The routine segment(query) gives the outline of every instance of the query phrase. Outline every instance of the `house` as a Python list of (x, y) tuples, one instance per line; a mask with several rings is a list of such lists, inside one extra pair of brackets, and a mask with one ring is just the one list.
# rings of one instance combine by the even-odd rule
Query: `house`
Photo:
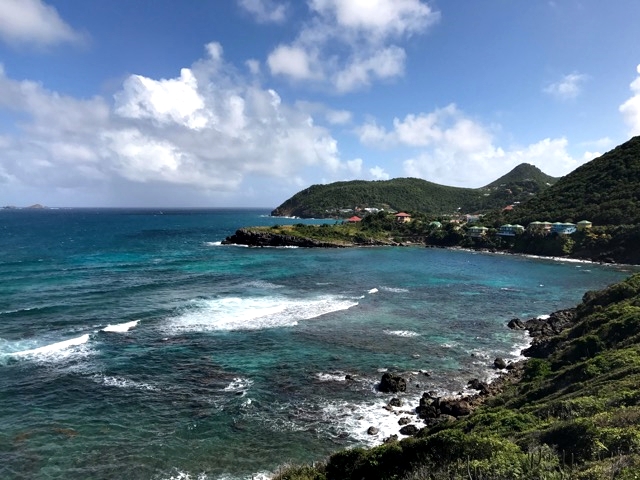
[(592, 228), (592, 222), (586, 220), (582, 220), (577, 223), (577, 230), (582, 231)]
[(353, 215), (355, 216), (353, 216), (349, 218), (344, 222), (348, 223), (356, 223), (361, 221), (362, 220), (360, 217)]
[(521, 225), (515, 224), (513, 225), (509, 224), (500, 226), (497, 235), (504, 236), (515, 236), (516, 234), (520, 234), (524, 232), (525, 228)]
[(531, 232), (548, 233), (551, 229), (552, 225), (550, 222), (546, 222), (534, 221), (535, 222), (531, 222), (528, 226), (528, 230)]
[(576, 224), (571, 223), (554, 222), (551, 227), (551, 232), (556, 233), (562, 235), (570, 235), (576, 231)]
[(442, 226), (441, 222), (437, 221), (433, 221), (429, 223), (428, 226), (431, 229), (438, 229), (442, 228)]
[(474, 223), (479, 221), (481, 217), (481, 215), (474, 215), (468, 214), (464, 216), (464, 217), (467, 223)]
[(404, 212), (400, 212), (395, 215), (396, 221), (396, 222), (401, 223), (407, 223), (411, 221), (411, 215)]
[(467, 231), (467, 235), (471, 237), (481, 237), (485, 236), (488, 230), (488, 228), (487, 227), (479, 226), (472, 226), (474, 227), (470, 227)]
[[(504, 211), (509, 212), (507, 211), (512, 211), (514, 207), (513, 205), (508, 205), (504, 207), (503, 210)], [(510, 194), (510, 191), (509, 192)]]

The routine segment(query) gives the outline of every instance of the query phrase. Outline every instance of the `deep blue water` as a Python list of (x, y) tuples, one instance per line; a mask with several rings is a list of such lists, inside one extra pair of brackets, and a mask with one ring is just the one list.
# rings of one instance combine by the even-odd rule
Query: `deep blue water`
[[(382, 409), (391, 397), (374, 391), (383, 370), (398, 371), (412, 378), (402, 411), (412, 408), (423, 391), (460, 392), (471, 377), (489, 378), (494, 357), (516, 358), (528, 339), (504, 326), (513, 317), (528, 318), (577, 304), (585, 290), (601, 288), (630, 274), (631, 268), (436, 249), (391, 247), (331, 250), (311, 249), (252, 249), (218, 244), (240, 226), (300, 222), (267, 217), (268, 211), (234, 210), (155, 211), (147, 210), (0, 210), (0, 478), (51, 479), (122, 478), (134, 479), (245, 478), (275, 470), (281, 463), (319, 460), (339, 448), (375, 444), (398, 429), (397, 416)], [(365, 434), (371, 424), (381, 429), (377, 437)]]

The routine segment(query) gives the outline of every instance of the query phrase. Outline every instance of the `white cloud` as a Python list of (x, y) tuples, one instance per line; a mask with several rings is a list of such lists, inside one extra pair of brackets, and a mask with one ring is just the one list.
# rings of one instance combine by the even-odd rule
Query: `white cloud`
[(76, 31), (60, 18), (55, 8), (39, 0), (1, 0), (0, 5), (0, 37), (6, 42), (13, 45), (27, 44), (42, 47), (65, 43), (80, 43), (84, 40), (84, 36)]
[[(206, 46), (207, 56), (182, 70), (176, 78), (156, 79), (134, 74), (125, 80), (112, 105), (100, 97), (82, 100), (51, 92), (34, 82), (12, 80), (0, 68), (0, 108), (18, 114), (17, 132), (5, 135), (0, 143), (0, 182), (11, 182), (15, 187), (77, 190), (94, 184), (119, 192), (134, 185), (142, 186), (163, 185), (168, 192), (176, 186), (190, 186), (189, 199), (198, 198), (193, 192), (245, 192), (249, 179), (269, 184), (270, 189), (292, 185), (308, 167), (336, 178), (348, 171), (353, 176), (362, 170), (362, 159), (345, 162), (340, 159), (336, 141), (327, 129), (315, 124), (313, 116), (303, 108), (286, 104), (274, 90), (261, 88), (252, 77), (245, 79), (231, 66), (224, 61), (222, 49), (217, 43)], [(164, 205), (174, 203), (164, 195), (159, 199)], [(348, 118), (347, 112), (336, 112), (337, 117)]]
[(376, 166), (368, 170), (371, 176), (374, 180), (388, 180), (390, 179), (390, 175), (382, 168), (378, 166)]
[(346, 162), (348, 171), (353, 175), (356, 176), (360, 174), (362, 170), (363, 161), (360, 157), (356, 159), (352, 160)]
[(548, 86), (544, 88), (544, 92), (561, 100), (567, 100), (576, 98), (582, 91), (584, 82), (588, 79), (587, 75), (574, 72), (565, 76), (557, 82), (549, 84)]
[(124, 82), (123, 90), (116, 95), (115, 113), (124, 117), (138, 119), (148, 119), (162, 124), (173, 123), (181, 124), (189, 128), (198, 130), (206, 127), (209, 120), (206, 113), (204, 100), (198, 91), (198, 84), (191, 70), (183, 67), (179, 79), (155, 80), (138, 75), (132, 75)]
[(406, 35), (423, 31), (426, 27), (438, 20), (439, 14), (435, 13), (428, 5), (417, 0), (353, 0), (349, 1), (337, 0), (310, 0), (310, 7), (324, 19), (335, 23), (340, 27), (380, 38)]
[(425, 32), (428, 27), (439, 20), (439, 14), (421, 0), (355, 0), (351, 1), (331, 0), (309, 0), (308, 4), (313, 18), (302, 28), (297, 38), (288, 45), (282, 44), (272, 51), (267, 62), (273, 75), (281, 75), (295, 81), (312, 80), (319, 84), (330, 85), (340, 93), (350, 92), (369, 85), (376, 80), (394, 78), (403, 75), (406, 55), (404, 49), (396, 44), (411, 35)]
[(303, 80), (312, 79), (319, 76), (317, 73), (313, 74), (311, 65), (314, 61), (309, 54), (304, 48), (295, 46), (280, 45), (270, 53), (267, 60), (267, 64), (272, 74), (277, 75), (284, 75), (296, 80)]
[(365, 58), (355, 58), (342, 70), (336, 73), (333, 82), (339, 92), (347, 92), (355, 90), (362, 86), (370, 85), (373, 80), (389, 78), (400, 76), (404, 71), (404, 64), (406, 55), (404, 50), (396, 46), (392, 46)]
[(637, 72), (639, 76), (629, 85), (633, 94), (631, 98), (630, 98), (619, 107), (619, 110), (622, 114), (626, 123), (629, 127), (629, 135), (633, 136), (640, 135), (640, 63), (637, 67)]
[(251, 74), (255, 75), (259, 75), (261, 71), (260, 62), (254, 59), (250, 59), (245, 62), (245, 63)]
[[(403, 119), (393, 119), (393, 129), (387, 130), (373, 121), (368, 122), (357, 130), (362, 143), (369, 146), (382, 148), (399, 147), (414, 150), (402, 164), (405, 175), (453, 186), (479, 187), (489, 183), (521, 163), (533, 163), (548, 174), (556, 176), (564, 175), (581, 164), (593, 158), (589, 153), (576, 160), (568, 151), (568, 142), (565, 138), (553, 139), (547, 138), (526, 147), (513, 147), (506, 149), (497, 145), (492, 130), (476, 120), (470, 118), (454, 105), (450, 105), (428, 113), (410, 114)], [(374, 168), (369, 171), (374, 176)]]
[(276, 2), (272, 0), (238, 0), (238, 5), (253, 16), (256, 21), (260, 23), (282, 23), (286, 20), (288, 8), (286, 4)]

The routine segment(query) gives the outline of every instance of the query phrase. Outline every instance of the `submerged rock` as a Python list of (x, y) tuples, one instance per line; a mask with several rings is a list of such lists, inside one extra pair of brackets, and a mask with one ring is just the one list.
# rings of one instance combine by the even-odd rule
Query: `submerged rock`
[(367, 431), (367, 434), (370, 435), (376, 435), (379, 433), (379, 429), (373, 426), (370, 426)]

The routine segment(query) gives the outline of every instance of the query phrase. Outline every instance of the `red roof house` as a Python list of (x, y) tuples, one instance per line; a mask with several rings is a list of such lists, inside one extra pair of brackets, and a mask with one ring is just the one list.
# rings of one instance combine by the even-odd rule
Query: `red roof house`
[(406, 223), (411, 221), (411, 215), (404, 212), (400, 212), (395, 215), (395, 217), (397, 222), (400, 223)]

